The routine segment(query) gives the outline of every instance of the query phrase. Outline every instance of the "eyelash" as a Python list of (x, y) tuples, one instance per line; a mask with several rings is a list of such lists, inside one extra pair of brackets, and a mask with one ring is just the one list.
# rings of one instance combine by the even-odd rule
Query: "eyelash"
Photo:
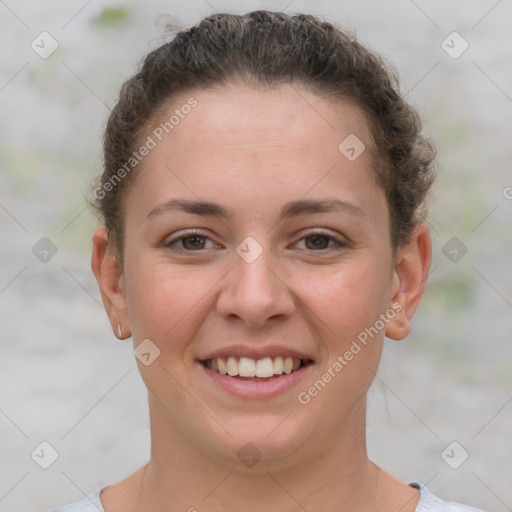
[[(181, 236), (163, 244), (164, 248), (172, 250), (179, 253), (192, 253), (196, 252), (200, 253), (208, 249), (192, 250), (173, 247), (172, 246), (188, 238), (196, 237), (200, 237), (206, 240), (211, 240), (209, 237), (196, 230), (191, 230)], [(317, 251), (313, 249), (304, 249), (315, 252), (323, 252), (342, 249), (347, 247), (348, 243), (342, 241), (337, 239), (323, 230), (318, 229), (308, 233), (302, 237), (299, 241), (316, 236), (322, 236), (337, 244), (339, 249), (328, 248), (324, 248)]]

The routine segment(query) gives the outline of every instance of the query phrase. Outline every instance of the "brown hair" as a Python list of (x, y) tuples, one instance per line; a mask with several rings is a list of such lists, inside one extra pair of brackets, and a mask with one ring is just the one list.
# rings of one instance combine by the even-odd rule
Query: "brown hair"
[(205, 89), (230, 83), (240, 82), (256, 87), (275, 87), (285, 84), (298, 84), (324, 97), (349, 99), (365, 111), (369, 120), (380, 163), (375, 165), (376, 180), (383, 189), (389, 205), (391, 242), (394, 249), (407, 244), (417, 223), (425, 219), (426, 212), (425, 203), (428, 192), (435, 178), (435, 149), (429, 140), (422, 135), (420, 115), (400, 95), (396, 71), (381, 58), (362, 46), (352, 35), (310, 15), (295, 15), (259, 10), (242, 15), (216, 14), (206, 17), (198, 25), (180, 32), (169, 42), (150, 52), (146, 57), (139, 71), (123, 84), (118, 101), (109, 117), (104, 138), (104, 169), (95, 189), (93, 206), (98, 210), (122, 259), (124, 234), (122, 208), (122, 197), (134, 175), (126, 165), (147, 134), (148, 128), (173, 95), (197, 88)]

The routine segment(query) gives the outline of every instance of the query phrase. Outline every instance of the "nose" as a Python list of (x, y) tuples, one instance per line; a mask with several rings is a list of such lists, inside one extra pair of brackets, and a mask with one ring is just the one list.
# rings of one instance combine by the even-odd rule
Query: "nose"
[(248, 262), (237, 254), (234, 255), (234, 267), (227, 275), (217, 301), (217, 311), (225, 319), (239, 318), (251, 327), (261, 327), (270, 321), (279, 318), (283, 320), (287, 318), (294, 312), (296, 305), (291, 291), (285, 281), (281, 265), (271, 255), (269, 250), (265, 249), (254, 261)]

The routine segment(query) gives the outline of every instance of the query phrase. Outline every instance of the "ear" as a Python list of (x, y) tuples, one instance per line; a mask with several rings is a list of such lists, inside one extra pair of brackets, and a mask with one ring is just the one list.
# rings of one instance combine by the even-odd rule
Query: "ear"
[(129, 337), (131, 333), (128, 319), (125, 295), (124, 277), (118, 259), (109, 243), (106, 226), (100, 225), (95, 230), (93, 236), (93, 247), (91, 259), (91, 266), (99, 287), (103, 303), (108, 317), (114, 333), (118, 338), (123, 339)]
[(394, 271), (393, 282), (393, 292), (392, 307), (397, 313), (393, 319), (388, 323), (385, 334), (389, 338), (396, 340), (401, 340), (407, 336), (410, 330), (411, 321), (423, 293), (431, 262), (432, 248), (430, 234), (427, 226), (422, 223), (417, 225), (409, 243), (404, 247), (398, 250)]

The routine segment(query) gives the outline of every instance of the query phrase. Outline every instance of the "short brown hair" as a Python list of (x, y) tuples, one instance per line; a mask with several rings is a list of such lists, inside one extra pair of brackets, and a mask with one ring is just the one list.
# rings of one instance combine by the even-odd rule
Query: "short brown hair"
[(240, 82), (256, 87), (275, 87), (286, 84), (297, 84), (326, 97), (350, 99), (367, 113), (380, 162), (375, 164), (375, 178), (385, 193), (389, 207), (391, 242), (394, 250), (408, 242), (415, 226), (426, 218), (425, 200), (435, 177), (435, 150), (432, 144), (422, 133), (421, 119), (415, 109), (408, 104), (400, 93), (397, 72), (380, 57), (364, 47), (349, 33), (311, 15), (296, 15), (260, 10), (241, 15), (217, 14), (206, 17), (197, 25), (180, 32), (169, 42), (150, 52), (146, 57), (139, 71), (123, 84), (118, 101), (108, 119), (104, 139), (104, 170), (97, 183), (93, 205), (98, 210), (122, 258), (124, 234), (122, 210), (122, 195), (135, 175), (129, 172), (121, 181), (118, 174), (147, 134), (147, 129), (161, 107), (175, 95), (197, 88), (205, 89), (233, 82)]

